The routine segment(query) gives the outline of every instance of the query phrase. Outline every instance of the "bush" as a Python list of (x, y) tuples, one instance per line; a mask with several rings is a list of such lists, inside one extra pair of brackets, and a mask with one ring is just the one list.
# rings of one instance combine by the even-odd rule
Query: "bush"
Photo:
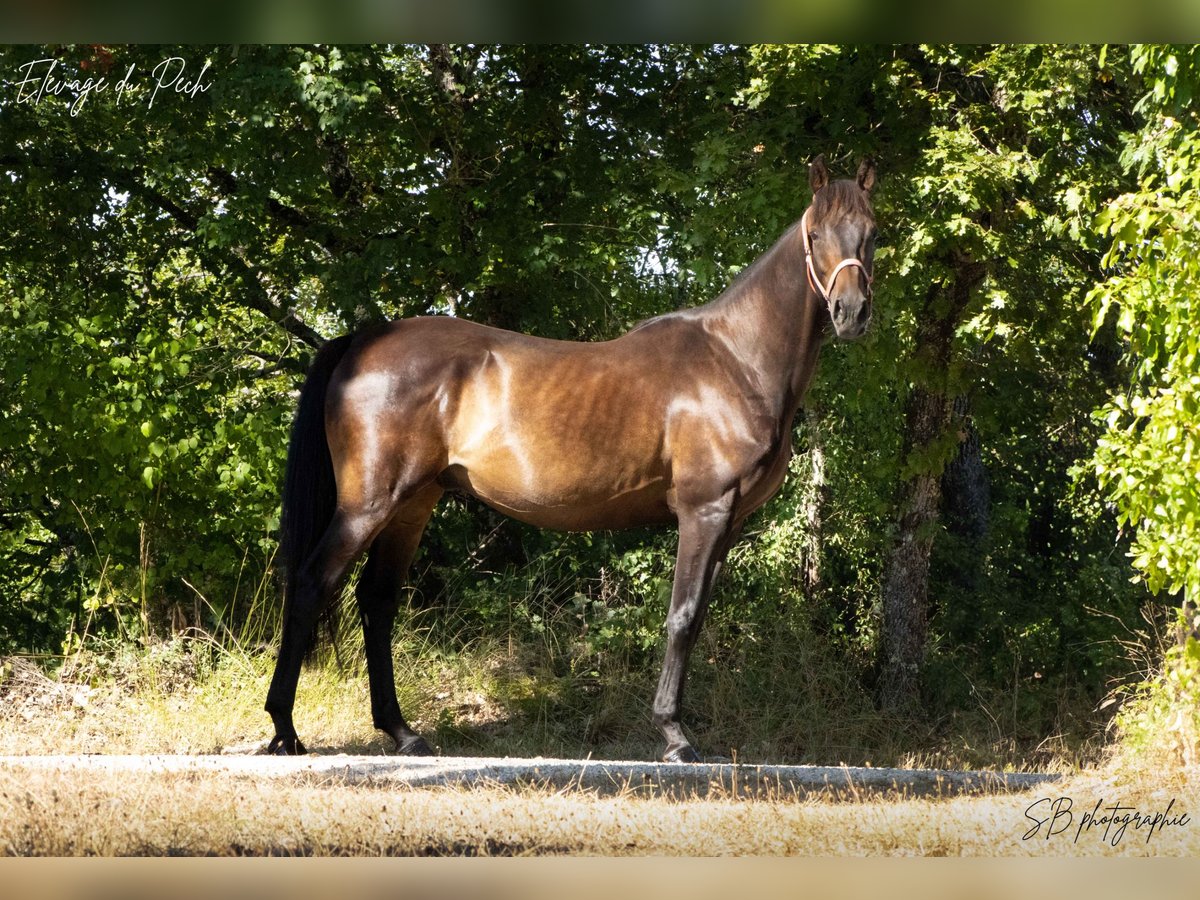
[(1200, 643), (1195, 636), (1200, 617), (1180, 610), (1175, 619), (1175, 633), (1178, 638), (1166, 651), (1159, 670), (1128, 690), (1125, 701), (1113, 722), (1120, 737), (1121, 755), (1133, 765), (1161, 763), (1191, 765), (1197, 761), (1200, 748)]

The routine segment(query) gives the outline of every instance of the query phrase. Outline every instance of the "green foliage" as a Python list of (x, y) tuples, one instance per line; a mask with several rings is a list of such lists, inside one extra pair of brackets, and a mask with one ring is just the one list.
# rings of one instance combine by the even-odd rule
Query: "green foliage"
[(1166, 649), (1159, 667), (1127, 691), (1114, 723), (1122, 739), (1123, 750), (1134, 762), (1143, 764), (1164, 761), (1171, 765), (1194, 765), (1200, 747), (1200, 644), (1194, 636), (1200, 621), (1179, 611), (1175, 617), (1175, 630), (1185, 639), (1173, 643)]
[[(1124, 184), (1118, 152), (1134, 90), (1128, 58), (1113, 48), (1103, 63), (1095, 47), (782, 47), (753, 48), (749, 84), (740, 97), (763, 117), (749, 138), (769, 148), (783, 140), (807, 141), (852, 165), (860, 155), (875, 155), (881, 174), (875, 205), (882, 235), (876, 258), (878, 327), (860, 347), (828, 347), (809, 399), (823, 411), (829, 501), (821, 540), (830, 609), (813, 613), (869, 646), (877, 634), (879, 577), (895, 531), (897, 482), (925, 473), (939, 474), (960, 449), (959, 422), (925, 444), (904, 448), (904, 402), (913, 388), (967, 398), (990, 488), (989, 529), (983, 539), (959, 535), (945, 517), (936, 526), (930, 583), (933, 635), (927, 678), (936, 708), (962, 709), (996, 688), (1021, 695), (1051, 719), (1064, 692), (1081, 691), (1098, 701), (1106, 679), (1120, 675), (1127, 664), (1109, 634), (1113, 621), (1134, 618), (1144, 593), (1127, 585), (1125, 564), (1112, 551), (1117, 523), (1098, 506), (1093, 483), (1072, 483), (1071, 468), (1091, 454), (1099, 431), (1089, 417), (1120, 373), (1110, 342), (1093, 336), (1084, 297), (1100, 275), (1104, 246), (1089, 226), (1093, 216)], [(923, 339), (947, 313), (947, 287), (959, 266), (979, 262), (984, 274), (955, 320), (948, 359), (930, 353), (939, 343)], [(1019, 721), (1055, 727), (1025, 710)]]
[(191, 98), (95, 95), (72, 116), (69, 97), (53, 96), (0, 108), (0, 210), (16, 226), (0, 243), (0, 377), (8, 390), (0, 428), (5, 593), (16, 601), (0, 626), (0, 640), (10, 646), (54, 650), (72, 618), (83, 625), (88, 597), (110, 597), (96, 626), (139, 633), (193, 616), (201, 595), (219, 617), (270, 562), (277, 519), (277, 489), (294, 389), (307, 361), (305, 343), (365, 321), (452, 308), (486, 321), (566, 337), (609, 336), (673, 302), (654, 278), (638, 281), (659, 226), (642, 158), (655, 108), (645, 93), (666, 83), (691, 52), (632, 48), (621, 56), (586, 47), (543, 53), (524, 48), (307, 48), (11, 47), (0, 54), (5, 72), (53, 56), (60, 77), (102, 68), (111, 76), (133, 66), (142, 87), (158, 60), (177, 54), (193, 72), (210, 64), (210, 89)]
[[(646, 316), (709, 300), (799, 216), (808, 201), (807, 163), (820, 152), (845, 175), (867, 154), (879, 162), (876, 327), (860, 345), (826, 347), (784, 491), (747, 525), (720, 581), (695, 679), (713, 686), (725, 671), (771, 681), (750, 659), (792, 652), (811, 656), (833, 684), (871, 684), (882, 568), (893, 539), (901, 479), (942, 471), (960, 447), (956, 429), (906, 451), (905, 403), (915, 389), (968, 396), (991, 487), (990, 532), (970, 541), (944, 521), (936, 527), (933, 564), (933, 690), (937, 712), (1005, 692), (1027, 698), (1014, 719), (1046, 725), (1065, 691), (1098, 694), (1122, 666), (1110, 634), (1144, 598), (1128, 581), (1115, 521), (1088, 480), (1067, 477), (1106, 428), (1096, 472), (1138, 530), (1139, 564), (1171, 588), (1197, 557), (1188, 453), (1196, 449), (1194, 273), (1185, 238), (1194, 231), (1194, 50), (1016, 46), (436, 47), (11, 47), (0, 50), (3, 72), (51, 55), (65, 73), (148, 71), (165, 56), (179, 55), (193, 73), (209, 63), (211, 89), (192, 97), (94, 96), (71, 116), (69, 95), (0, 105), (0, 417), (0, 649), (60, 650), (64, 634), (94, 631), (138, 637), (190, 624), (239, 629), (278, 613), (269, 584), (280, 478), (295, 390), (318, 339), (392, 316), (450, 312), (508, 328), (575, 340), (610, 338)], [(502, 633), (555, 648), (559, 676), (655, 667), (673, 564), (672, 533), (559, 536), (508, 523), (476, 504), (448, 500), (434, 515), (415, 568), (412, 610), (441, 643)], [(949, 359), (918, 350), (964, 260), (985, 273), (952, 323)], [(1107, 329), (1093, 335), (1088, 293), (1102, 275), (1103, 239), (1092, 217), (1131, 186), (1117, 154), (1123, 132), (1143, 184), (1110, 206), (1104, 226), (1116, 245), (1106, 264), (1121, 269), (1091, 297)], [(1089, 415), (1126, 376), (1119, 339), (1132, 343), (1136, 388), (1096, 422)], [(805, 592), (812, 522), (819, 520), (819, 585)], [(1152, 95), (1135, 114), (1138, 71)], [(810, 451), (819, 446), (826, 465), (816, 484)], [(831, 670), (817, 645), (847, 661)]]
[[(38, 585), (36, 576), (20, 599), (31, 603), (39, 589), (60, 637), (64, 630), (55, 612), (74, 615), (81, 626), (100, 596), (140, 598), (159, 597), (191, 607), (193, 590), (215, 597), (218, 613), (232, 599), (234, 583), (209, 573), (235, 572), (247, 554), (263, 565), (273, 552), (275, 490), (283, 449), (279, 438), (292, 412), (279, 377), (261, 377), (260, 366), (231, 361), (223, 345), (234, 323), (201, 316), (203, 299), (192, 285), (176, 303), (195, 303), (192, 320), (186, 322), (166, 304), (139, 302), (121, 293), (56, 303), (31, 290), (0, 312), (0, 376), (19, 399), (0, 422), (8, 503), (25, 534), (47, 536), (25, 541), (27, 571), (58, 571), (63, 576)], [(53, 632), (36, 639), (27, 632), (23, 644), (45, 648)], [(155, 288), (162, 296), (175, 287), (164, 283)], [(170, 614), (161, 601), (156, 611)], [(194, 540), (200, 528), (206, 540)]]
[(1099, 413), (1105, 429), (1093, 460), (1096, 475), (1119, 510), (1119, 519), (1136, 528), (1132, 562), (1152, 591), (1187, 592), (1190, 598), (1200, 597), (1200, 496), (1197, 473), (1200, 462), (1200, 312), (1195, 299), (1200, 288), (1200, 263), (1193, 248), (1200, 221), (1200, 142), (1197, 138), (1197, 89), (1200, 85), (1200, 52), (1195, 48), (1142, 47), (1135, 51), (1135, 66), (1145, 77), (1149, 91), (1142, 102), (1147, 124), (1130, 139), (1125, 161), (1139, 176), (1138, 188), (1113, 200), (1099, 220), (1099, 227), (1113, 242), (1106, 262), (1116, 272), (1090, 294), (1097, 331), (1113, 320), (1135, 363), (1129, 389), (1114, 396)]

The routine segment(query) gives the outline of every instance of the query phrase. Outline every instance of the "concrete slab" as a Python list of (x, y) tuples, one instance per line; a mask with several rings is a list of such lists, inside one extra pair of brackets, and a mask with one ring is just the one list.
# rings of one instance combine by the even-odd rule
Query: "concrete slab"
[(885, 795), (933, 797), (1025, 790), (1058, 780), (1058, 775), (1031, 773), (715, 763), (688, 764), (589, 760), (323, 755), (309, 755), (304, 757), (143, 755), (0, 756), (0, 772), (85, 770), (98, 772), (163, 773), (224, 773), (241, 777), (291, 779), (305, 782), (408, 786), (531, 786), (607, 794), (638, 793), (675, 796), (803, 797), (816, 794), (843, 799)]

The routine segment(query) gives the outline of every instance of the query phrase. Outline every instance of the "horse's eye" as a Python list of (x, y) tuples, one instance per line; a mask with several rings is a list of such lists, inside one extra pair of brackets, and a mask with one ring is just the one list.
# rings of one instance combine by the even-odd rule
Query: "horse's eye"
[(819, 233), (810, 230), (809, 234), (809, 238), (810, 242), (816, 242), (819, 237)]

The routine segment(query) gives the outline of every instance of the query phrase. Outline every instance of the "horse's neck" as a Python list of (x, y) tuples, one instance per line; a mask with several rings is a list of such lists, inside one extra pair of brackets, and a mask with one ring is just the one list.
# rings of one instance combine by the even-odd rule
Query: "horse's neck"
[(824, 304), (807, 283), (801, 250), (789, 239), (797, 236), (791, 230), (755, 264), (756, 271), (711, 306), (710, 327), (726, 341), (739, 361), (752, 371), (751, 382), (767, 404), (782, 417), (791, 417), (799, 405), (815, 371), (823, 336)]

